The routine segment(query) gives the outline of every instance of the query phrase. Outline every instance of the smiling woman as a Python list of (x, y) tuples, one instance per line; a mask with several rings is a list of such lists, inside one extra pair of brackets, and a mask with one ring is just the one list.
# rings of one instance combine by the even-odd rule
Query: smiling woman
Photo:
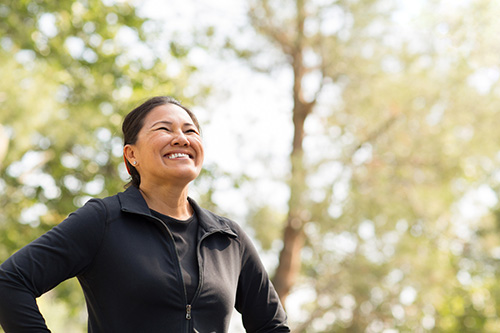
[(188, 184), (200, 174), (204, 157), (204, 151), (198, 122), (194, 114), (174, 99), (162, 96), (152, 98), (128, 114), (123, 122), (124, 144), (124, 160), (133, 179), (125, 191), (103, 199), (92, 199), (53, 229), (16, 253), (0, 266), (0, 323), (7, 332), (49, 332), (35, 299), (64, 280), (76, 275), (83, 289), (89, 314), (88, 329), (92, 332), (228, 332), (233, 307), (241, 313), (243, 324), (248, 332), (289, 332), (283, 308), (254, 247), (248, 237), (238, 224), (202, 208), (188, 196)]
[[(138, 188), (142, 180), (135, 166), (131, 164), (127, 154), (130, 153), (130, 148), (135, 146), (141, 133), (150, 132), (155, 125), (154, 131), (162, 130), (166, 131), (170, 130), (166, 127), (167, 120), (162, 121), (161, 116), (158, 111), (162, 111), (168, 113), (164, 108), (172, 108), (176, 107), (185, 113), (190, 119), (187, 123), (195, 126), (198, 137), (200, 134), (200, 125), (195, 115), (187, 108), (183, 106), (176, 100), (167, 96), (158, 96), (150, 99), (132, 111), (125, 117), (122, 128), (125, 146), (124, 151), (124, 156), (127, 169), (131, 175), (132, 179), (130, 184)], [(147, 117), (154, 109), (155, 111), (153, 114), (159, 113), (155, 118)], [(147, 125), (144, 123), (150, 120)], [(157, 108), (161, 108), (161, 110), (155, 110)], [(137, 159), (132, 160), (137, 163)], [(171, 122), (168, 126), (172, 126)], [(142, 129), (146, 126), (146, 130)]]
[(124, 150), (124, 157), (132, 176), (132, 185), (140, 189), (146, 200), (149, 207), (172, 217), (183, 219), (191, 215), (186, 211), (175, 211), (178, 205), (173, 209), (160, 198), (174, 196), (186, 201), (183, 205), (187, 207), (187, 184), (193, 180), (199, 175), (203, 162), (204, 152), (200, 134), (199, 124), (194, 114), (175, 100), (169, 97), (156, 97), (132, 111), (124, 120), (123, 127), (125, 145)]

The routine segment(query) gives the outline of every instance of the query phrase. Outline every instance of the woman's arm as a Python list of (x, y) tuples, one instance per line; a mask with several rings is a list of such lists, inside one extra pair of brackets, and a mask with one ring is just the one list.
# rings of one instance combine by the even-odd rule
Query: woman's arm
[(242, 267), (239, 279), (236, 300), (236, 308), (242, 315), (243, 324), (247, 332), (290, 332), (287, 322), (286, 314), (280, 302), (277, 294), (260, 259), (256, 250), (251, 241), (246, 234), (240, 232), (239, 236), (242, 242)]
[(86, 205), (70, 215), (66, 220), (36, 240), (21, 249), (5, 261), (0, 267), (0, 324), (6, 332), (50, 332), (46, 326), (45, 321), (38, 308), (36, 298), (53, 288), (61, 282), (82, 272), (91, 262), (98, 250), (105, 230), (106, 209), (100, 200), (91, 200)]

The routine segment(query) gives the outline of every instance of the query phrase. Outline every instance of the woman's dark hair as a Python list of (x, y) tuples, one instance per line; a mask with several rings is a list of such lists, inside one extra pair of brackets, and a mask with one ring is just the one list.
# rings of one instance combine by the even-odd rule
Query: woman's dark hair
[[(185, 110), (188, 114), (199, 131), (201, 130), (197, 119), (193, 112), (191, 111), (174, 98), (167, 96), (157, 96), (149, 99), (139, 106), (134, 109), (125, 117), (122, 125), (122, 129), (124, 140), (124, 146), (128, 144), (135, 144), (137, 140), (138, 135), (144, 124), (144, 120), (151, 110), (159, 106), (169, 104), (173, 104), (178, 106)], [(125, 162), (132, 178), (130, 182), (125, 187), (133, 186), (139, 188), (140, 184), (140, 176), (136, 168), (125, 159)]]

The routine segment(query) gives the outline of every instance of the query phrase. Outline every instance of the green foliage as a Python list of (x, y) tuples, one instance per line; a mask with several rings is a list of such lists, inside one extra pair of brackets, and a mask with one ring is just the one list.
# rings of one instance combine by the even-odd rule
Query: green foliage
[[(493, 332), (498, 330), (498, 263), (498, 219), (488, 214), (488, 208), (498, 201), (499, 135), (496, 123), (500, 102), (499, 78), (500, 68), (497, 61), (498, 21), (494, 19), (500, 12), (498, 5), (488, 1), (476, 1), (451, 8), (442, 0), (411, 6), (389, 1), (297, 1), (285, 6), (281, 1), (253, 1), (249, 14), (255, 30), (271, 44), (279, 54), (274, 60), (282, 65), (297, 68), (286, 55), (292, 52), (301, 52), (309, 57), (304, 71), (311, 74), (312, 92), (299, 92), (317, 104), (309, 118), (311, 125), (304, 146), (308, 185), (306, 197), (310, 217), (304, 229), (308, 238), (302, 253), (303, 264), (301, 281), (296, 287), (298, 295), (307, 290), (311, 301), (303, 303), (304, 318), (292, 318), (298, 332), (381, 332), (389, 328), (405, 332)], [(301, 15), (305, 15), (306, 33), (302, 40), (296, 34)], [(250, 58), (245, 50), (238, 51), (251, 61), (258, 60), (259, 52)], [(304, 302), (292, 294), (290, 302)], [(267, 241), (263, 231), (255, 233)]]
[[(102, 197), (121, 191), (128, 178), (123, 165), (122, 153), (121, 122), (124, 115), (145, 98), (155, 95), (172, 95), (188, 105), (194, 100), (184, 94), (190, 74), (196, 69), (186, 61), (187, 50), (181, 53), (174, 38), (170, 42), (170, 46), (158, 47), (156, 39), (159, 23), (139, 17), (135, 8), (127, 1), (82, 0), (78, 1), (26, 1), (8, 0), (0, 3), (0, 60), (2, 71), (0, 86), (0, 131), (5, 134), (0, 136), (0, 262), (4, 261), (8, 256), (58, 223), (92, 196)], [(67, 313), (71, 321), (82, 324), (83, 298), (75, 281), (60, 285), (43, 300), (57, 299), (57, 306), (68, 306)], [(171, 77), (167, 72), (171, 65), (181, 69), (180, 74)], [(196, 98), (203, 98), (202, 90)], [(1, 147), (7, 147), (4, 155)]]
[[(402, 2), (369, 0), (305, 1), (307, 11), (301, 14), (293, 2), (250, 1), (250, 17), (256, 32), (266, 39), (251, 38), (252, 47), (241, 49), (242, 40), (226, 40), (225, 44), (262, 73), (290, 69), (290, 47), (298, 48), (309, 59), (306, 81), (315, 83), (305, 97), (317, 101), (314, 112), (309, 116), (304, 148), (308, 187), (304, 190), (307, 240), (302, 252), (302, 275), (296, 290), (313, 296), (309, 303), (300, 299), (304, 316), (289, 318), (297, 332), (378, 332), (393, 328), (403, 332), (495, 332), (500, 330), (500, 293), (498, 277), (500, 250), (498, 205), (499, 170), (497, 116), (500, 109), (499, 69), (497, 52), (500, 8), (494, 1), (474, 1), (443, 8), (445, 1), (430, 1), (420, 7), (399, 7)], [(104, 196), (122, 190), (126, 177), (121, 155), (120, 123), (124, 114), (145, 97), (158, 94), (173, 95), (190, 105), (210, 91), (208, 87), (199, 88), (199, 97), (184, 92), (195, 69), (186, 59), (192, 47), (173, 39), (160, 42), (155, 39), (162, 29), (157, 23), (142, 19), (128, 1), (6, 1), (0, 3), (0, 110), (0, 261), (56, 224), (91, 196)], [(257, 201), (248, 217), (263, 248), (273, 250), (283, 215)], [(54, 299), (63, 300), (71, 322), (82, 323), (83, 299), (73, 279), (58, 287), (42, 301), (57, 309)], [(196, 184), (205, 207), (217, 211), (212, 201), (216, 179), (230, 179), (233, 187), (241, 185), (209, 164)], [(296, 37), (298, 15), (305, 15), (306, 36), (295, 44), (285, 44)], [(175, 77), (167, 75), (171, 66), (183, 68)], [(219, 32), (208, 26), (205, 37), (210, 39)]]

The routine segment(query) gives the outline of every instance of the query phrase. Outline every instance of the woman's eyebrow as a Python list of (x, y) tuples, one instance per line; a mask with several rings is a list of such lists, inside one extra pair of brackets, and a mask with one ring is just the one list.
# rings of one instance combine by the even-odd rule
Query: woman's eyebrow
[[(169, 121), (157, 121), (159, 122), (155, 122), (150, 128), (152, 128), (159, 124), (172, 125), (173, 123)], [(184, 127), (188, 126), (192, 126), (195, 127), (195, 125), (191, 123), (184, 123), (183, 125)]]
[(166, 121), (157, 121), (159, 122), (155, 122), (151, 127), (152, 128), (159, 124), (173, 125), (172, 124), (172, 122)]

